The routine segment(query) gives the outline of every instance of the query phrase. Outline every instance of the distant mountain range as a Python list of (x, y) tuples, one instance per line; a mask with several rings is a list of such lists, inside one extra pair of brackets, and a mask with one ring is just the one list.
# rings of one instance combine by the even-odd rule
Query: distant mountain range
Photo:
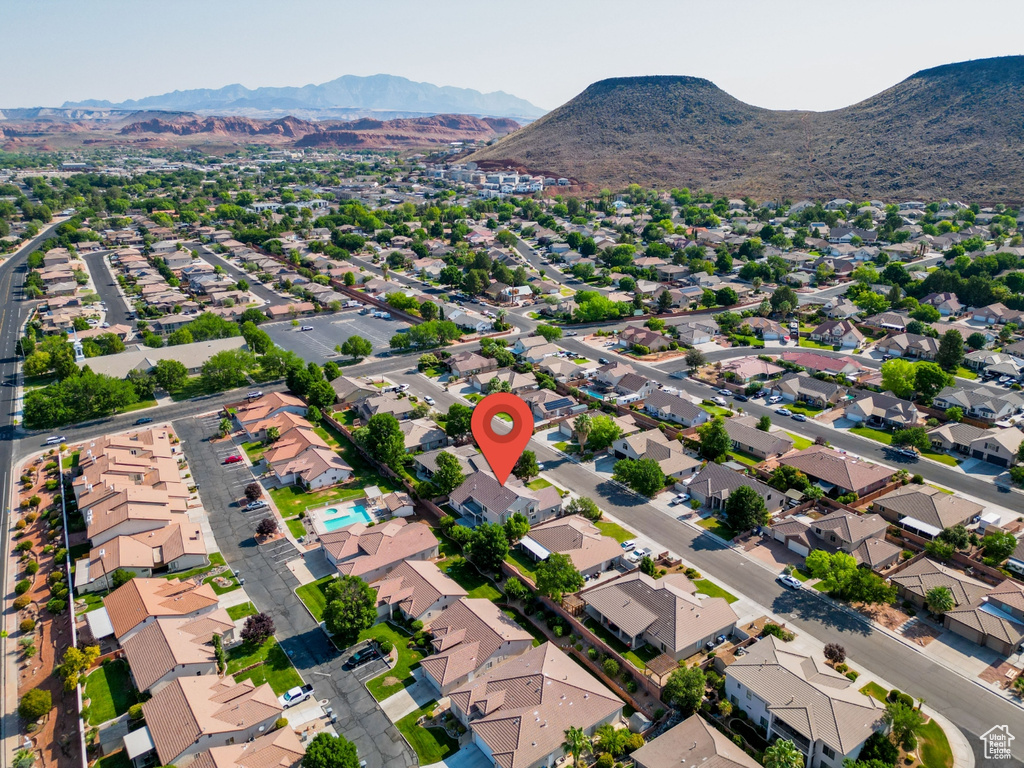
[(366, 77), (347, 75), (323, 84), (298, 87), (263, 87), (252, 89), (236, 84), (217, 89), (198, 89), (179, 91), (116, 103), (100, 100), (65, 102), (63, 108), (91, 108), (133, 110), (164, 110), (223, 115), (272, 116), (287, 114), (309, 118), (353, 116), (353, 109), (368, 115), (374, 111), (412, 115), (449, 114), (534, 119), (545, 114), (543, 110), (524, 100), (503, 92), (484, 93), (471, 89), (415, 82), (403, 77), (382, 74)]
[(736, 197), (750, 195), (759, 199), (813, 197), (935, 199), (946, 197), (982, 202), (1024, 202), (1024, 56), (1012, 56), (951, 64), (921, 71), (896, 85), (855, 105), (828, 112), (775, 111), (744, 104), (705, 79), (679, 76), (620, 78), (596, 82), (575, 98), (536, 121), (468, 157), (486, 168), (516, 167), (553, 176), (568, 176), (593, 189), (637, 183), (663, 188), (688, 187)]

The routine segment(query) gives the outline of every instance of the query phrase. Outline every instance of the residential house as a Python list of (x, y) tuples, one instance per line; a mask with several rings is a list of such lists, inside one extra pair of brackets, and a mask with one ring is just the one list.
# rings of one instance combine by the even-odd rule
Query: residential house
[(781, 738), (792, 742), (805, 757), (808, 768), (839, 768), (847, 758), (855, 761), (868, 737), (883, 729), (881, 704), (860, 692), (857, 684), (829, 667), (822, 660), (800, 653), (773, 636), (768, 636), (749, 647), (747, 654), (736, 658), (726, 669), (725, 697), (746, 713), (750, 723), (767, 731), (768, 739)]
[(530, 406), (535, 418), (540, 421), (564, 416), (571, 413), (577, 408), (585, 408), (570, 396), (560, 395), (550, 390), (544, 389), (523, 392), (520, 397)]
[(142, 705), (148, 733), (161, 765), (187, 766), (196, 754), (213, 748), (245, 742), (273, 729), (283, 710), (269, 684), (256, 686), (249, 680), (237, 684), (229, 678), (223, 680), (214, 675), (176, 678)]
[(891, 332), (875, 344), (875, 350), (895, 357), (925, 360), (934, 360), (939, 348), (939, 339), (906, 332)]
[(1012, 391), (995, 391), (983, 387), (954, 385), (942, 389), (933, 399), (933, 407), (940, 410), (948, 410), (953, 407), (959, 407), (965, 416), (991, 423), (1009, 418), (1011, 416), (1024, 411), (1024, 397)]
[(210, 584), (198, 584), (171, 579), (135, 577), (103, 598), (103, 608), (97, 610), (105, 612), (107, 621), (114, 635), (122, 644), (135, 633), (161, 617), (197, 617), (210, 614), (218, 609), (218, 598)]
[(372, 385), (351, 377), (341, 375), (330, 382), (336, 393), (338, 403), (346, 406), (350, 406), (366, 397), (378, 394), (379, 390)]
[(707, 422), (711, 418), (708, 412), (696, 405), (686, 398), (660, 390), (656, 390), (650, 393), (645, 399), (643, 409), (647, 413), (656, 418), (680, 424), (686, 427), (693, 427)]
[(773, 513), (781, 508), (786, 499), (785, 494), (758, 480), (719, 464), (708, 462), (696, 475), (688, 485), (689, 494), (702, 505), (711, 509), (724, 509), (731, 492), (742, 486), (750, 486), (764, 499), (768, 513)]
[(788, 331), (781, 323), (767, 318), (754, 316), (744, 319), (742, 324), (747, 326), (760, 338), (765, 341), (774, 340), (779, 340), (788, 335)]
[(521, 356), (529, 350), (541, 346), (549, 344), (546, 338), (539, 336), (520, 337), (511, 348), (511, 352), (517, 356)]
[(173, 522), (186, 522), (187, 500), (171, 496), (164, 490), (142, 485), (127, 485), (120, 489), (115, 486), (102, 485), (98, 487), (88, 486), (93, 489), (80, 497), (79, 506), (85, 519), (89, 540), (96, 548), (117, 537), (134, 535), (163, 528)]
[(468, 592), (446, 573), (440, 570), (433, 562), (421, 560), (409, 560), (398, 565), (380, 580), (370, 585), (376, 592), (378, 617), (390, 619), (395, 618), (396, 613), (407, 621), (430, 622), (451, 605), (466, 597)]
[(873, 370), (849, 356), (837, 357), (832, 357), (817, 353), (798, 350), (782, 352), (781, 359), (786, 362), (803, 367), (808, 374), (823, 373), (832, 376), (843, 376), (854, 377)]
[(860, 313), (860, 309), (851, 301), (845, 298), (840, 298), (827, 303), (824, 310), (826, 317), (832, 320), (841, 320), (851, 318), (856, 316)]
[(964, 366), (976, 371), (984, 371), (988, 377), (1008, 375), (1018, 379), (1024, 371), (1024, 358), (1002, 352), (996, 352), (984, 349), (979, 349), (967, 353), (964, 358)]
[(454, 456), (459, 462), (461, 471), (464, 476), (489, 467), (483, 457), (473, 444), (459, 446), (453, 446), (416, 455), (414, 461), (417, 477), (424, 480), (430, 480), (437, 470), (437, 457), (442, 453), (447, 453)]
[(844, 388), (836, 384), (818, 379), (806, 373), (790, 373), (779, 379), (769, 382), (767, 387), (772, 394), (780, 396), (787, 402), (797, 402), (808, 403), (819, 408), (825, 408), (838, 402), (845, 392)]
[(1003, 303), (995, 303), (984, 307), (975, 309), (971, 311), (971, 319), (979, 322), (983, 322), (989, 325), (999, 324), (1003, 324), (1011, 322), (1021, 325), (1022, 312), (1019, 310), (1014, 310), (1007, 308)]
[(946, 292), (941, 293), (932, 293), (927, 295), (920, 300), (919, 304), (927, 304), (936, 308), (942, 317), (957, 317), (962, 314), (965, 309), (954, 293)]
[[(536, 376), (533, 372), (520, 373), (511, 368), (494, 370), (477, 374), (471, 377), (470, 382), (471, 386), (478, 391), (485, 392), (491, 381), (497, 379), (501, 384), (508, 383), (512, 393), (517, 394), (538, 389), (539, 385)], [(546, 358), (545, 363), (540, 366), (543, 371), (548, 360), (553, 360), (570, 365), (574, 365), (559, 358)]]
[(1024, 651), (1024, 586), (1007, 578), (994, 588), (990, 589), (979, 604), (960, 605), (944, 614), (943, 623), (945, 627), (975, 643), (991, 649), (1004, 656), (1010, 656)]
[(390, 414), (400, 421), (410, 418), (415, 406), (408, 398), (400, 398), (393, 391), (385, 394), (369, 396), (357, 402), (355, 408), (358, 415), (364, 422), (369, 420), (373, 416), (380, 413)]
[(257, 765), (261, 768), (297, 768), (305, 755), (305, 748), (295, 731), (290, 726), (268, 732), (250, 741), (218, 747), (197, 754), (191, 763), (190, 768), (253, 768)]
[(420, 419), (412, 419), (400, 422), (400, 428), (404, 437), (406, 452), (410, 453), (433, 450), (447, 445), (448, 441), (447, 433), (428, 417)]
[(358, 523), (333, 531), (319, 532), (320, 547), (327, 561), (342, 574), (358, 576), (369, 583), (380, 580), (404, 561), (427, 560), (438, 556), (438, 542), (429, 527), (422, 523), (410, 523), (399, 517), (371, 527)]
[[(805, 557), (813, 550), (842, 551), (853, 556), (859, 562), (874, 568), (887, 566), (896, 562), (901, 555), (902, 549), (884, 540), (889, 523), (878, 514), (863, 515), (841, 509), (826, 512), (822, 517), (793, 516), (773, 524), (771, 528), (773, 537), (778, 541), (785, 543), (789, 549)], [(875, 542), (881, 543), (885, 546), (879, 549)]]
[(435, 652), (423, 659), (420, 665), (426, 682), (434, 687), (441, 696), (445, 696), (508, 659), (518, 657), (533, 648), (533, 636), (508, 616), (495, 604), (488, 599), (462, 597), (440, 612), (424, 622)]
[(468, 518), (468, 523), (473, 526), (485, 522), (504, 524), (514, 513), (524, 514), (532, 526), (557, 516), (561, 512), (562, 502), (558, 489), (550, 486), (533, 491), (511, 476), (503, 486), (489, 472), (479, 471), (466, 477), (462, 484), (450, 494), (449, 503), (461, 515)]
[(618, 579), (586, 590), (580, 594), (586, 606), (586, 612), (633, 651), (647, 645), (678, 660), (683, 660), (702, 650), (705, 644), (721, 635), (730, 636), (736, 628), (737, 616), (725, 598), (696, 595), (696, 584), (682, 574), (672, 574), (655, 579), (639, 571), (634, 571)]
[(900, 332), (905, 332), (907, 325), (910, 321), (909, 315), (902, 312), (897, 312), (885, 311), (864, 319), (864, 325), (882, 330)]
[(308, 424), (296, 427), (284, 433), (268, 448), (263, 457), (264, 462), (281, 485), (298, 484), (308, 490), (320, 489), (346, 481), (352, 477), (354, 471)]
[(564, 732), (572, 725), (591, 737), (600, 724), (616, 722), (622, 715), (622, 701), (600, 682), (551, 643), (544, 644), (486, 670), (450, 693), (451, 711), (459, 722), (471, 732), (472, 741), (482, 752), (487, 763), (504, 768), (539, 768), (553, 765), (563, 754)]
[(725, 428), (732, 442), (733, 449), (753, 456), (763, 461), (769, 458), (782, 455), (793, 449), (794, 442), (782, 430), (775, 432), (763, 431), (757, 428), (758, 419), (753, 416), (730, 417), (724, 421)]
[(1024, 432), (1017, 428), (1005, 428), (992, 430), (976, 438), (970, 445), (970, 455), (1001, 467), (1012, 467), (1016, 462), (1020, 446), (1024, 439)]
[(528, 556), (538, 561), (545, 560), (551, 553), (555, 552), (568, 556), (577, 570), (585, 576), (596, 576), (605, 571), (610, 570), (623, 554), (621, 546), (615, 539), (603, 535), (593, 523), (578, 514), (547, 521), (531, 528), (530, 533), (520, 541), (519, 546)]
[(665, 475), (679, 479), (695, 474), (703, 462), (688, 455), (680, 441), (670, 439), (658, 429), (651, 429), (646, 431), (619, 438), (613, 442), (610, 451), (616, 459), (651, 459), (657, 462)]
[(132, 535), (117, 536), (91, 548), (88, 554), (76, 561), (74, 588), (80, 594), (110, 590), (113, 586), (113, 573), (121, 569), (138, 577), (150, 577), (156, 569), (171, 573), (193, 569), (208, 563), (206, 548), (200, 525), (182, 519), (155, 529)]
[(590, 377), (596, 372), (597, 364), (589, 361), (582, 365), (576, 361), (555, 356), (545, 357), (538, 366), (540, 371), (550, 376), (557, 382), (565, 383), (571, 381)]
[(610, 387), (616, 386), (621, 378), (628, 374), (635, 374), (636, 370), (628, 363), (612, 362), (597, 368), (596, 381), (601, 384)]
[(475, 352), (461, 352), (451, 356), (446, 362), (451, 373), (458, 378), (462, 378), (479, 374), (486, 371), (495, 371), (498, 367), (497, 361), (492, 358), (486, 358)]
[(836, 495), (854, 493), (861, 497), (885, 487), (890, 481), (894, 473), (891, 469), (859, 459), (845, 453), (841, 453), (822, 445), (813, 445), (803, 450), (795, 452), (781, 458), (780, 463), (798, 469), (810, 478), (829, 487), (825, 490), (835, 490)]
[(935, 538), (944, 529), (953, 527), (959, 524), (968, 524), (984, 510), (983, 506), (956, 494), (948, 494), (933, 486), (909, 484), (874, 500), (871, 508), (880, 513), (884, 518), (926, 538)]
[(771, 362), (752, 356), (736, 358), (722, 362), (721, 373), (727, 380), (738, 383), (746, 384), (756, 381), (764, 381), (784, 373), (785, 369)]
[(864, 343), (864, 336), (849, 319), (829, 320), (819, 325), (811, 331), (810, 336), (811, 340), (847, 349), (858, 347)]
[(721, 731), (711, 725), (699, 714), (694, 714), (650, 741), (630, 755), (636, 768), (695, 768), (702, 765), (708, 768), (761, 768), (758, 763)]
[(621, 378), (614, 388), (618, 396), (616, 401), (623, 404), (644, 399), (657, 389), (658, 385), (655, 381), (638, 374), (628, 374)]
[(277, 392), (270, 392), (262, 397), (240, 406), (235, 410), (235, 420), (244, 428), (246, 424), (262, 421), (284, 412), (305, 416), (307, 405), (299, 398), (288, 394)]
[(878, 426), (886, 428), (897, 429), (919, 426), (922, 422), (920, 414), (913, 402), (887, 394), (867, 392), (846, 405), (845, 417), (859, 423), (864, 422), (871, 426)]
[(969, 424), (956, 422), (948, 422), (928, 432), (933, 447), (943, 451), (954, 451), (964, 455), (970, 455), (970, 447), (977, 439), (989, 434), (993, 431), (979, 428)]
[(196, 617), (171, 617), (159, 618), (124, 640), (121, 644), (137, 689), (155, 694), (177, 678), (218, 674), (217, 659), (212, 639), (215, 635), (224, 642), (231, 642), (236, 627), (225, 609), (218, 610)]
[(523, 352), (521, 356), (521, 359), (532, 364), (539, 364), (546, 358), (550, 356), (558, 355), (561, 349), (553, 343), (546, 343), (541, 345), (535, 345)]
[(626, 348), (632, 348), (636, 346), (644, 347), (653, 352), (658, 352), (669, 348), (671, 341), (667, 336), (640, 326), (628, 326), (619, 332), (618, 341), (619, 346)]
[(710, 323), (692, 320), (681, 319), (677, 322), (668, 322), (669, 326), (674, 328), (676, 337), (680, 343), (693, 347), (708, 343), (719, 333), (718, 326)]

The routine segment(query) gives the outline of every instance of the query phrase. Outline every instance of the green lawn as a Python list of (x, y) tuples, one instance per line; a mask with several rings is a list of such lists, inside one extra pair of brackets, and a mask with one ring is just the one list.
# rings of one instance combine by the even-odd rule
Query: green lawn
[(813, 418), (817, 414), (821, 413), (822, 408), (814, 405), (802, 402), (787, 403), (785, 407), (793, 413), (801, 413), (805, 415), (809, 418)]
[(422, 369), (421, 373), (431, 378), (438, 378), (446, 372), (443, 368), (435, 367), (429, 367)]
[(535, 626), (532, 622), (514, 609), (504, 609), (503, 612), (517, 623), (521, 627), (534, 636), (533, 647), (537, 647), (547, 641), (547, 638), (542, 631)]
[(976, 380), (978, 378), (978, 374), (974, 371), (966, 368), (960, 365), (954, 375), (963, 378), (972, 380)]
[(28, 390), (45, 387), (57, 381), (57, 377), (52, 374), (43, 374), (35, 376), (24, 376), (23, 382), (24, 390)]
[(654, 658), (660, 655), (660, 651), (649, 644), (646, 644), (637, 649), (626, 651), (623, 655), (629, 662), (639, 669), (642, 670), (646, 668), (646, 664)]
[(723, 598), (729, 603), (737, 602), (738, 598), (710, 580), (705, 579), (701, 579), (694, 582), (697, 588), (697, 593), (706, 595), (712, 597), (719, 597)]
[(365, 494), (362, 487), (350, 489), (331, 488), (315, 492), (307, 492), (296, 484), (282, 488), (275, 488), (268, 491), (282, 517), (288, 518), (296, 516), (308, 507), (315, 505), (319, 506), (334, 503), (340, 503), (363, 498)]
[(876, 682), (869, 682), (860, 689), (861, 692), (879, 701), (884, 703), (889, 692)]
[(475, 567), (460, 554), (453, 554), (438, 563), (438, 567), (449, 575), (467, 591), (470, 598), (485, 598), (493, 601), (500, 598), (501, 594), (491, 581), (480, 574)]
[(526, 488), (527, 487), (532, 490), (540, 490), (544, 488), (551, 487), (552, 483), (542, 478), (539, 477), (526, 484)]
[(459, 750), (459, 743), (440, 728), (424, 728), (416, 724), (421, 717), (429, 715), (436, 705), (437, 701), (432, 701), (422, 708), (409, 714), (397, 721), (396, 726), (416, 752), (420, 765), (427, 765), (437, 763), (450, 756)]
[(128, 665), (123, 661), (111, 661), (92, 672), (86, 679), (84, 695), (90, 699), (89, 725), (98, 725), (126, 713), (131, 705), (137, 703), (138, 693), (131, 680)]
[(623, 656), (628, 650), (627, 646), (615, 635), (606, 627), (592, 617), (587, 617), (584, 623), (585, 627), (593, 633), (615, 651)]
[(755, 466), (763, 460), (741, 451), (728, 451), (727, 453), (730, 459), (746, 466)]
[(799, 347), (814, 348), (819, 349), (832, 350), (834, 345), (820, 343), (801, 336), (799, 340)]
[(303, 521), (295, 517), (286, 520), (287, 527), (291, 534), (297, 539), (306, 535), (306, 530)]
[(222, 554), (218, 552), (209, 553), (208, 559), (210, 564), (205, 566), (201, 566), (188, 571), (168, 574), (166, 578), (175, 578), (184, 581), (206, 572), (217, 566), (225, 566), (226, 564)]
[(80, 611), (76, 608), (76, 615), (93, 611), (103, 607), (103, 599), (107, 592), (102, 593), (88, 593), (76, 597), (76, 601), (84, 601), (86, 605), (85, 609)]
[(703, 528), (725, 540), (730, 541), (735, 537), (736, 533), (722, 521), (715, 517), (700, 519), (698, 525)]
[(505, 560), (514, 566), (525, 576), (536, 584), (536, 575), (535, 570), (538, 564), (517, 548), (512, 548), (506, 557)]
[(147, 399), (132, 404), (120, 409), (122, 413), (126, 413), (156, 406), (158, 402), (154, 399)]
[(333, 415), (335, 419), (347, 427), (353, 426), (357, 416), (355, 409), (350, 408), (342, 412), (337, 412)]
[(792, 570), (792, 575), (800, 581), (805, 582), (812, 578), (811, 574), (803, 568), (796, 568)]
[[(885, 431), (865, 426), (863, 427), (852, 427), (849, 431), (860, 436), (888, 445), (892, 445), (892, 433)], [(921, 451), (921, 456), (949, 466), (956, 466), (957, 463), (955, 458), (944, 453), (939, 453), (932, 451)]]
[(917, 733), (919, 740), (919, 750), (924, 768), (952, 768), (954, 763), (951, 748), (946, 735), (934, 719), (919, 728)]
[[(385, 639), (389, 640), (397, 651), (398, 659), (393, 668), (367, 683), (367, 688), (377, 701), (382, 701), (397, 692), (411, 685), (416, 681), (411, 672), (419, 663), (423, 653), (410, 647), (411, 643), (411, 636), (389, 624), (381, 623), (361, 632), (359, 636), (360, 641), (374, 639), (378, 641)], [(396, 683), (389, 685), (384, 684), (388, 678), (397, 679)]]
[(171, 393), (171, 396), (174, 401), (181, 401), (208, 394), (213, 394), (220, 391), (214, 387), (210, 387), (203, 380), (201, 376), (195, 376), (188, 379), (185, 385)]
[(301, 586), (296, 589), (296, 594), (308, 609), (317, 622), (322, 621), (324, 609), (326, 605), (326, 590), (329, 583), (335, 579), (335, 575), (329, 575), (318, 580)]
[[(237, 589), (241, 586), (235, 576), (230, 571), (225, 571), (220, 574), (212, 575), (203, 580), (203, 582), (209, 584), (217, 595), (222, 595)], [(217, 578), (225, 578), (231, 583), (226, 587), (221, 586), (214, 581)]]
[[(275, 638), (269, 638), (263, 645), (253, 651), (248, 644), (243, 644), (228, 651), (228, 674), (232, 674), (236, 682), (250, 680), (257, 686), (267, 682), (276, 695), (281, 695), (291, 688), (303, 685), (303, 680)], [(260, 665), (244, 672), (238, 671), (253, 664)]]
[(795, 450), (802, 450), (807, 448), (814, 444), (812, 440), (811, 440), (787, 431), (785, 434), (789, 436), (793, 441)]
[(732, 410), (715, 405), (708, 405), (703, 403), (697, 406), (704, 410), (712, 416), (719, 416), (728, 417), (734, 415)]
[(635, 538), (636, 534), (629, 530), (614, 522), (606, 521), (598, 521), (595, 524), (602, 534), (615, 539), (620, 544), (628, 540)]
[(101, 758), (96, 762), (96, 768), (133, 768), (133, 764), (127, 754), (126, 750), (122, 749)]
[(250, 442), (242, 443), (242, 447), (252, 464), (255, 465), (261, 461), (266, 448), (262, 441), (254, 441)]
[(78, 468), (80, 456), (80, 451), (77, 451), (67, 456), (64, 456), (61, 463), (61, 469), (69, 469)]
[(249, 602), (229, 607), (226, 610), (232, 621), (237, 621), (241, 619), (257, 613), (256, 609), (252, 602)]

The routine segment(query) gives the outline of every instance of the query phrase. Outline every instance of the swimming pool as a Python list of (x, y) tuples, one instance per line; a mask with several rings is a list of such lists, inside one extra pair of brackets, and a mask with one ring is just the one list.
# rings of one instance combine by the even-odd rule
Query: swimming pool
[(335, 516), (340, 512), (337, 508), (331, 508), (326, 510), (323, 514), (322, 521), (324, 529), (329, 532), (337, 530), (358, 523), (367, 523), (372, 522), (372, 518), (363, 505), (355, 505), (350, 513), (339, 517)]
[(588, 388), (582, 388), (581, 392), (582, 391), (594, 398), (602, 401), (606, 398), (602, 394), (592, 389)]

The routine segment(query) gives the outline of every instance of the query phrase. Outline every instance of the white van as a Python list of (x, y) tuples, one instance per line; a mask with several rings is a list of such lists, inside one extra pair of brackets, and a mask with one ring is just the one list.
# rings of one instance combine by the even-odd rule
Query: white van
[(65, 436), (51, 436), (46, 440), (45, 445), (58, 445), (67, 441)]

